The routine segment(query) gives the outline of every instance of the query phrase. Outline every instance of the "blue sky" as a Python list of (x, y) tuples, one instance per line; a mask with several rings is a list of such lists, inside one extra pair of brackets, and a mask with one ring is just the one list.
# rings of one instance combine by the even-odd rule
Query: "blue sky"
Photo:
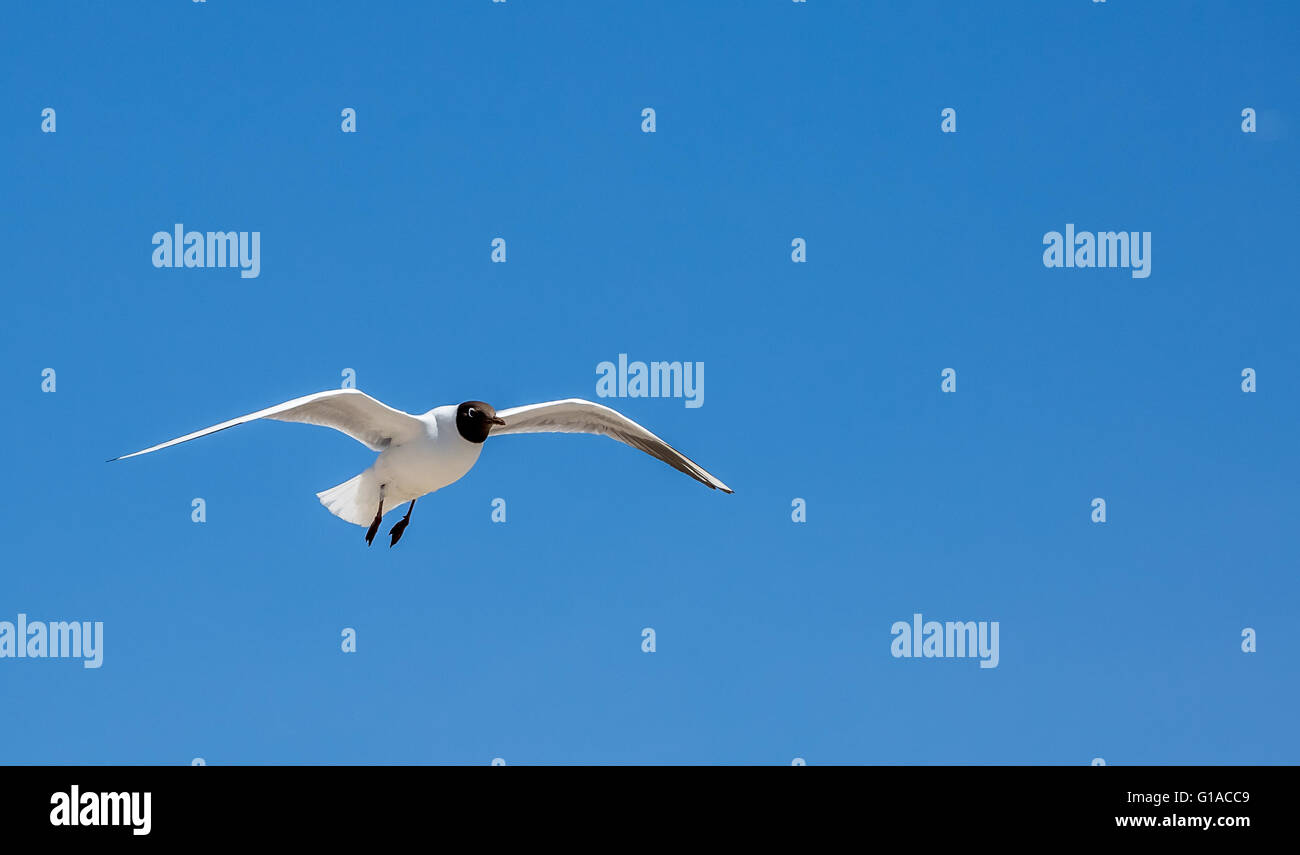
[[(212, 3), (15, 4), (0, 35), (6, 321), (1, 339), (6, 493), (0, 619), (103, 621), (104, 663), (0, 658), (0, 763), (509, 763), (812, 763), (1297, 763), (1297, 366), (1295, 268), (1300, 11), (1292, 3), (789, 3)], [(364, 391), (409, 412), (477, 397), (501, 407), (595, 393), (596, 365), (619, 355), (706, 364), (705, 405), (670, 398), (609, 400), (736, 488), (726, 497), (622, 445), (594, 437), (524, 436), (492, 440), (467, 478), (419, 502), (402, 543), (365, 548), (362, 530), (331, 517), (312, 495), (369, 466), (372, 452), (333, 430), (263, 422), (111, 467), (104, 459), (340, 382), (349, 367)], [(154, 269), (151, 236), (174, 226), (261, 232), (261, 276), (225, 269)], [(926, 619), (1000, 622), (1000, 662), (892, 657), (890, 627), (919, 611)], [(1044, 268), (1042, 235), (1065, 228), (1152, 232), (1152, 271)], [(492, 238), (508, 240), (508, 263), (490, 262)], [(357, 653), (340, 651), (342, 628), (356, 628)], [(357, 133), (340, 131), (342, 108), (357, 110)], [(957, 110), (957, 133), (940, 132), (943, 108)], [(41, 133), (42, 108), (57, 110), (57, 132)], [(1107, 522), (1090, 521), (1092, 498), (1106, 498)], [(642, 108), (656, 109), (656, 133), (641, 133)], [(807, 240), (807, 263), (791, 262), (793, 238)], [(1245, 107), (1257, 110), (1258, 133), (1241, 132)], [(1258, 652), (1241, 651), (1243, 628), (1257, 630)], [(807, 522), (790, 520), (794, 497), (807, 500)], [(1244, 367), (1257, 371), (1258, 392), (1242, 393)], [(206, 500), (207, 522), (191, 522), (193, 498)], [(489, 519), (496, 497), (508, 502), (505, 524)], [(643, 627), (655, 628), (656, 652), (641, 652)], [(939, 389), (946, 367), (957, 370), (957, 392)], [(43, 368), (57, 370), (56, 392), (41, 391)]]

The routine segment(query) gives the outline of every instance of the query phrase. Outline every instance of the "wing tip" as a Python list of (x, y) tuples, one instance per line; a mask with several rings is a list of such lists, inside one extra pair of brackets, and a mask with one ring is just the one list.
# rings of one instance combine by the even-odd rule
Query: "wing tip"
[(713, 490), (720, 490), (725, 493), (733, 495), (735, 491), (715, 477), (705, 472), (703, 477), (695, 478)]

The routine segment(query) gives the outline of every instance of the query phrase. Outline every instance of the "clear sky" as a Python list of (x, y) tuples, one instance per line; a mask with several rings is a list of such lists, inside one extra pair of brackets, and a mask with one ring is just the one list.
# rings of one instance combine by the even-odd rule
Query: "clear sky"
[[(1300, 501), (1296, 248), (1300, 7), (1291, 2), (688, 2), (175, 3), (11, 3), (0, 38), (4, 397), (1, 621), (103, 621), (102, 667), (65, 659), (0, 658), (0, 763), (556, 763), (1091, 763), (1298, 763), (1297, 519)], [(331, 516), (313, 496), (368, 466), (373, 453), (333, 430), (263, 421), (125, 463), (104, 460), (296, 396), (339, 386), (350, 368), (362, 390), (408, 412), (473, 398), (502, 406), (596, 395), (597, 365), (619, 356), (706, 365), (702, 407), (674, 398), (606, 399), (730, 483), (736, 495), (714, 492), (633, 449), (596, 437), (524, 436), (493, 439), (465, 479), (420, 501), (397, 548)], [(260, 232), (260, 271), (154, 268), (152, 235), (188, 229)], [(1077, 230), (1150, 232), (1150, 271), (1044, 267), (1044, 234)], [(922, 620), (999, 622), (999, 659), (893, 657), (892, 625)], [(507, 240), (507, 263), (490, 261), (495, 237)], [(1256, 110), (1257, 133), (1242, 133), (1244, 108)], [(943, 109), (956, 110), (956, 133), (941, 132)]]

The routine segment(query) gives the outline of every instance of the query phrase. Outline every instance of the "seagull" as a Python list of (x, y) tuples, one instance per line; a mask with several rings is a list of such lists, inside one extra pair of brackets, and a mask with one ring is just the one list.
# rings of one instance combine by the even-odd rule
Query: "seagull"
[(367, 527), (366, 542), (371, 545), (387, 507), (391, 510), (410, 502), (405, 515), (390, 529), (390, 548), (396, 544), (406, 529), (416, 500), (460, 480), (475, 465), (489, 436), (529, 433), (581, 433), (607, 436), (653, 456), (711, 488), (734, 492), (725, 484), (645, 428), (609, 407), (575, 398), (521, 406), (499, 411), (480, 400), (436, 407), (419, 416), (394, 409), (353, 387), (306, 395), (107, 461), (111, 462), (144, 455), (259, 419), (322, 425), (339, 431), (380, 453), (368, 469), (341, 484), (316, 494), (323, 506), (340, 519)]

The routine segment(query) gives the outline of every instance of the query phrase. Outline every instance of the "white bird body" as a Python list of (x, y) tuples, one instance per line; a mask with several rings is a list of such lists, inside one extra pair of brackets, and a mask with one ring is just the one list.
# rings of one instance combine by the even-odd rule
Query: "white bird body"
[[(396, 410), (355, 389), (339, 389), (305, 396), (206, 428), (116, 459), (135, 457), (261, 418), (328, 426), (347, 434), (380, 454), (370, 468), (351, 479), (317, 494), (322, 504), (335, 515), (351, 523), (369, 527), (367, 542), (372, 539), (381, 515), (460, 480), (476, 464), (487, 437), (515, 433), (561, 432), (605, 435), (650, 454), (715, 490), (731, 493), (730, 488), (648, 430), (606, 406), (579, 399), (568, 399), (512, 408), (498, 412), (479, 400), (437, 407), (419, 416)], [(410, 517), (410, 509), (392, 533), (394, 545)]]
[(417, 417), (423, 424), (424, 432), (413, 439), (389, 447), (379, 454), (372, 466), (354, 478), (317, 495), (328, 510), (345, 520), (358, 525), (369, 525), (381, 498), (380, 489), (383, 485), (383, 506), (385, 513), (413, 500), (448, 486), (466, 475), (478, 460), (484, 444), (470, 442), (460, 435), (455, 426), (456, 406), (449, 405), (435, 408)]

